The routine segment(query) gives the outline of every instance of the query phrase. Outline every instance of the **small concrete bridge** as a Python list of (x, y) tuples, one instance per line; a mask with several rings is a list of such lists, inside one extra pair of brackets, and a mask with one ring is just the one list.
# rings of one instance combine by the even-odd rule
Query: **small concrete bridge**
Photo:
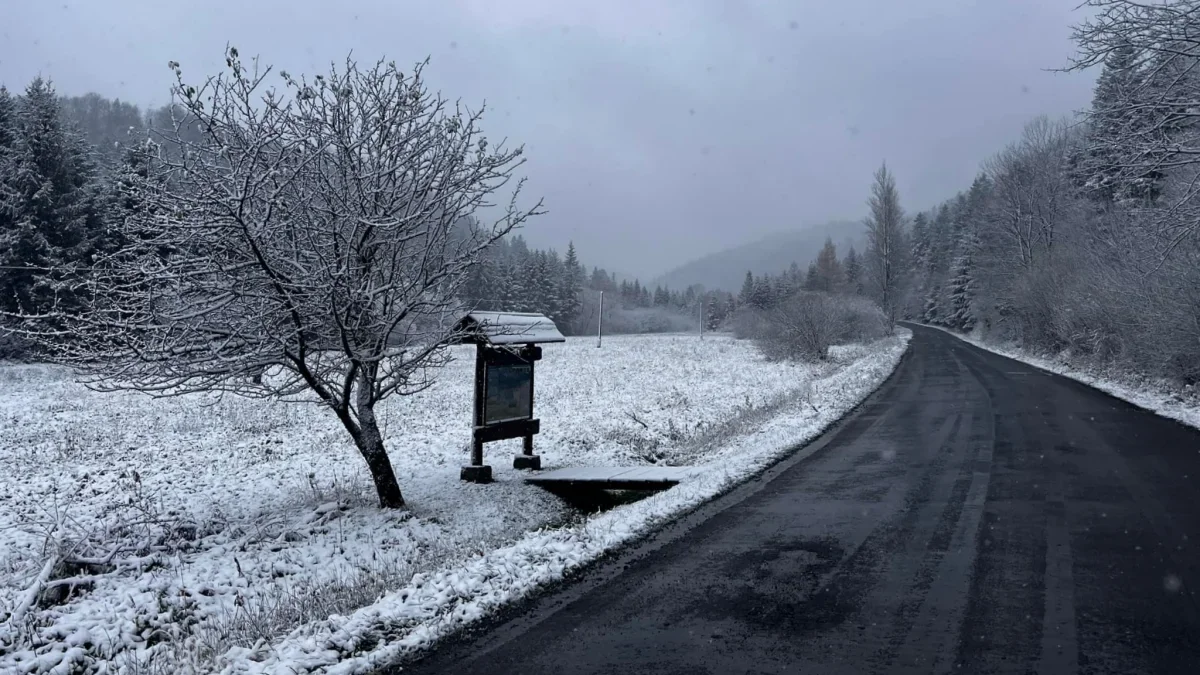
[(695, 472), (695, 467), (644, 466), (642, 467), (571, 467), (540, 472), (525, 479), (527, 483), (540, 486), (556, 493), (580, 490), (593, 491), (608, 490), (655, 491), (664, 490), (674, 486)]

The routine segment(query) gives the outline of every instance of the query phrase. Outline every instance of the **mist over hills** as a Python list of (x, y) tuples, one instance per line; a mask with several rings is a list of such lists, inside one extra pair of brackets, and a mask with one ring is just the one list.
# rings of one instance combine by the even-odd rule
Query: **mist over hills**
[(741, 287), (747, 271), (757, 274), (776, 274), (785, 270), (794, 262), (803, 269), (814, 259), (827, 238), (831, 238), (837, 247), (839, 256), (844, 256), (851, 244), (861, 252), (865, 243), (863, 223), (856, 221), (832, 221), (823, 224), (780, 232), (737, 246), (709, 254), (677, 267), (652, 281), (654, 285), (662, 285), (672, 288), (684, 288), (693, 284), (702, 284), (708, 290), (723, 290), (737, 292)]

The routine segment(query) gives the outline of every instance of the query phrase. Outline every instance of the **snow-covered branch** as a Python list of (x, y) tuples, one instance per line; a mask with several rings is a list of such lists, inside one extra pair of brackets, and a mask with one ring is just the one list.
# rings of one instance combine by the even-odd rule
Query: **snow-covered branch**
[[(81, 370), (89, 385), (101, 389), (131, 388), (163, 396), (199, 391), (223, 391), (258, 397), (291, 397), (308, 392), (340, 418), (368, 458), (385, 504), (402, 503), (372, 422), (371, 408), (384, 396), (417, 392), (430, 383), (433, 370), (446, 362), (460, 308), (460, 287), (486, 248), (542, 210), (540, 203), (521, 207), (521, 181), (511, 182), (524, 160), (522, 147), (492, 146), (479, 127), (485, 110), (470, 111), (426, 90), (421, 63), (407, 74), (385, 61), (364, 69), (352, 60), (310, 79), (278, 73), (279, 89), (267, 84), (272, 69), (243, 63), (231, 47), (224, 72), (192, 87), (175, 63), (175, 95), (184, 120), (142, 152), (147, 171), (128, 186), (135, 208), (120, 232), (126, 245), (98, 261), (85, 282), (86, 310), (28, 318), (63, 361)], [(202, 131), (201, 139), (181, 133), (184, 125)], [(498, 204), (492, 196), (503, 190), (508, 198)], [(490, 216), (490, 224), (478, 225), (478, 216)]]

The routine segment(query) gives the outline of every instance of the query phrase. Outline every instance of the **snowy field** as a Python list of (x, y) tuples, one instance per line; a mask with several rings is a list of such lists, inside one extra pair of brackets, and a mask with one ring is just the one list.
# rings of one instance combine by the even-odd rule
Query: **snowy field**
[[(834, 349), (832, 362), (816, 366), (766, 363), (749, 343), (720, 336), (608, 337), (601, 351), (590, 338), (547, 347), (538, 368), (536, 412), (543, 425), (535, 444), (546, 468), (576, 465), (688, 464), (702, 467), (693, 479), (667, 492), (599, 514), (578, 515), (544, 492), (522, 483), (510, 463), (520, 441), (488, 444), (485, 454), (498, 482), (483, 487), (458, 481), (469, 433), (473, 355), (464, 347), (435, 387), (414, 397), (389, 399), (381, 412), (388, 448), (410, 508), (380, 512), (361, 459), (332, 415), (313, 406), (202, 396), (157, 400), (131, 393), (100, 394), (73, 383), (65, 371), (45, 366), (0, 365), (0, 461), (6, 480), (0, 495), (0, 672), (68, 673), (231, 672), (362, 672), (415, 650), (719, 493), (818, 433), (872, 391), (895, 368), (907, 338)], [(23, 609), (43, 572), (59, 603)]]
[(983, 349), (1083, 383), (1164, 417), (1170, 418), (1193, 427), (1200, 428), (1200, 393), (1192, 386), (1182, 387), (1175, 383), (1120, 369), (1101, 369), (1082, 367), (1072, 359), (1069, 353), (1054, 355), (1038, 355), (1032, 354), (1014, 345), (999, 345), (988, 343), (974, 336), (965, 336), (939, 327), (935, 327)]

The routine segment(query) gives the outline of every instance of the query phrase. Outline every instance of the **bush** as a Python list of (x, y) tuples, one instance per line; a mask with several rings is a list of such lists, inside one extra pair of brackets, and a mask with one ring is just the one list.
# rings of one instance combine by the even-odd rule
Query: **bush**
[(0, 319), (0, 361), (25, 361), (33, 357), (33, 349), (29, 342), (17, 333), (4, 327), (3, 319)]
[(756, 339), (765, 335), (770, 327), (766, 312), (752, 307), (744, 307), (737, 310), (728, 321), (728, 325), (737, 339)]
[(757, 333), (751, 336), (765, 356), (772, 360), (790, 360), (819, 361), (827, 358), (829, 346), (871, 340), (885, 336), (889, 331), (887, 319), (876, 305), (862, 297), (833, 295), (825, 293), (801, 292), (787, 299), (774, 308), (761, 313), (757, 318), (744, 318), (744, 327)]

